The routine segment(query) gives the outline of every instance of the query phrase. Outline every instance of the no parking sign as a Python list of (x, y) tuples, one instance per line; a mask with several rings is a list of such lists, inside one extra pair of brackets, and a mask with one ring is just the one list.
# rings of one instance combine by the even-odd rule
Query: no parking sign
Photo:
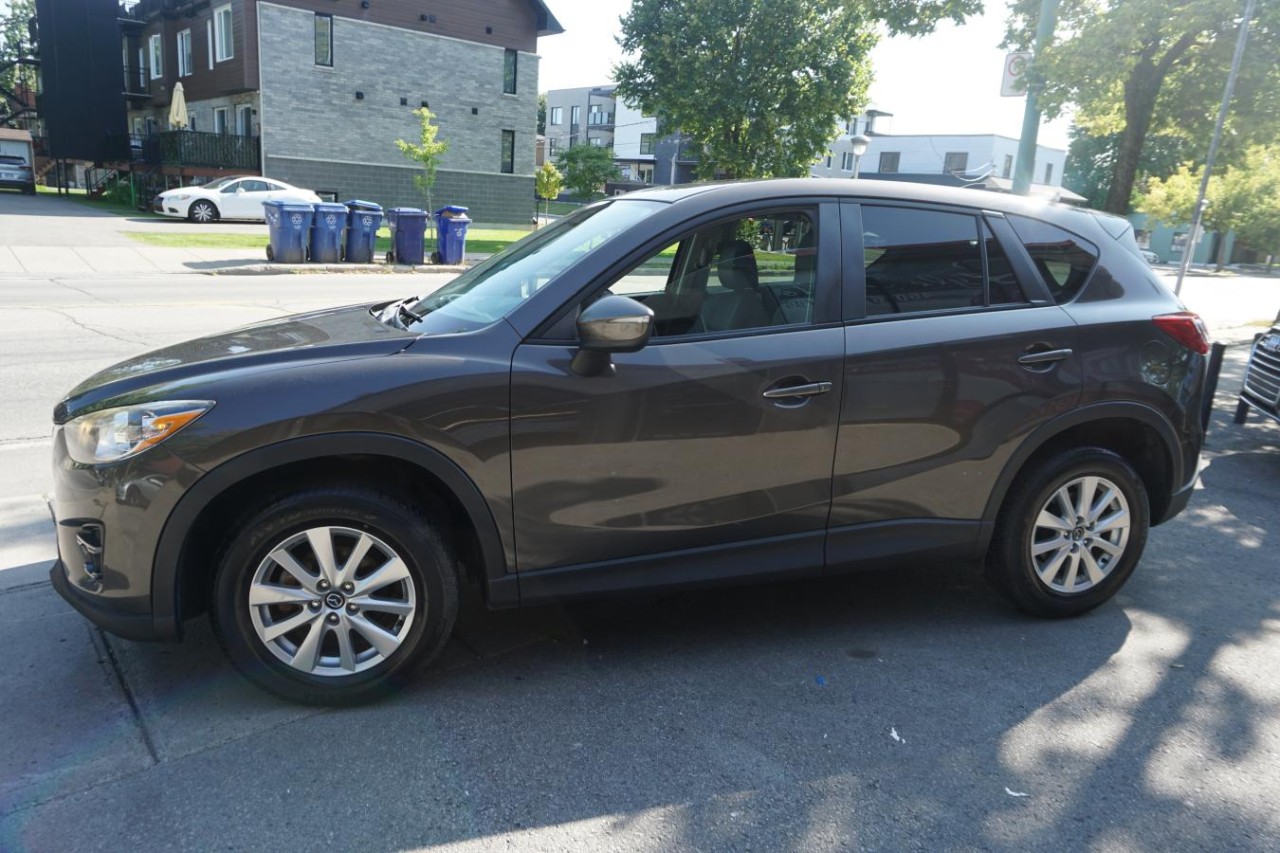
[(1000, 93), (1000, 97), (1018, 97), (1025, 96), (1027, 91), (1026, 80), (1026, 74), (1030, 67), (1033, 56), (1032, 52), (1012, 52), (1005, 57)]

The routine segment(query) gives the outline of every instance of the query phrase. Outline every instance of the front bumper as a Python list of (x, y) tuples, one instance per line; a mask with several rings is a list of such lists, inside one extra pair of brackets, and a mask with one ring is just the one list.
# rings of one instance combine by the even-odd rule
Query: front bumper
[(180, 621), (175, 601), (156, 601), (153, 595), (158, 540), (175, 503), (202, 472), (158, 446), (133, 458), (106, 465), (82, 465), (69, 457), (62, 428), (56, 429), (53, 444), (53, 499), (58, 555), (50, 577), (55, 588), (74, 608), (105, 630), (131, 639), (166, 640), (180, 637)]

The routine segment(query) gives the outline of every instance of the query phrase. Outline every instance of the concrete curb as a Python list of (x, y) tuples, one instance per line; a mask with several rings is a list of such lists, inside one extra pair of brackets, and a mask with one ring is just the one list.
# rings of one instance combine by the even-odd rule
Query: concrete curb
[(244, 275), (337, 274), (456, 274), (466, 271), (469, 267), (465, 265), (417, 265), (359, 264), (315, 264), (251, 263), (247, 264), (230, 264), (220, 267), (213, 267), (193, 271), (204, 275)]

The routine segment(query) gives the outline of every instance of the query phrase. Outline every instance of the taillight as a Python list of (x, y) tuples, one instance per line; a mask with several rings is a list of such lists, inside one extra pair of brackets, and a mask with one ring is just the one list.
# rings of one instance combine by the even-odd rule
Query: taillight
[(1201, 318), (1192, 311), (1153, 316), (1153, 323), (1165, 333), (1185, 347), (1201, 354), (1207, 354), (1210, 348), (1208, 331)]

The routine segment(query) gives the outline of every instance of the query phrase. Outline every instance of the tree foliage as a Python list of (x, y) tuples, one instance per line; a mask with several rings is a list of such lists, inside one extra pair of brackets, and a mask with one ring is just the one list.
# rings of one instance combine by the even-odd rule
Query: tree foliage
[[(1051, 118), (1074, 106), (1076, 124), (1088, 135), (1110, 140), (1111, 173), (1102, 207), (1114, 213), (1127, 213), (1149, 137), (1178, 138), (1205, 151), (1228, 73), (1243, 8), (1240, 0), (1061, 0), (1055, 38), (1031, 72), (1045, 84), (1039, 104)], [(1222, 150), (1226, 163), (1241, 155), (1251, 142), (1262, 141), (1280, 126), (1280, 3), (1259, 3)], [(1041, 0), (1013, 0), (1005, 44), (1024, 49), (1032, 42)]]
[(547, 97), (545, 93), (540, 93), (537, 97), (537, 108), (536, 131), (538, 135), (546, 135), (547, 108)]
[(883, 23), (891, 33), (922, 34), (930, 31), (942, 19), (960, 20), (981, 8), (981, 0), (874, 0), (860, 4), (837, 0), (635, 0), (622, 21), (621, 48), (636, 58), (614, 68), (619, 97), (649, 115), (659, 115), (666, 126), (677, 128), (702, 148), (699, 176), (741, 178), (803, 175), (835, 136), (838, 121), (862, 108), (871, 78), (868, 57)]
[[(0, 64), (23, 57), (29, 57), (33, 52), (28, 29), (28, 22), (35, 14), (35, 0), (10, 0), (7, 12), (0, 14)], [(15, 65), (0, 71), (0, 86), (14, 92), (23, 86), (35, 91), (35, 68), (28, 65)], [(14, 108), (13, 104), (5, 104), (0, 98), (0, 114)]]
[[(1270, 254), (1280, 251), (1280, 144), (1250, 146), (1239, 162), (1211, 175), (1206, 195), (1207, 204), (1202, 219), (1206, 229), (1222, 232), (1235, 231), (1238, 239), (1251, 248)], [(1204, 168), (1183, 164), (1165, 179), (1151, 179), (1135, 205), (1154, 220), (1172, 225), (1186, 223), (1191, 220)]]
[[(1063, 178), (1063, 185), (1084, 196), (1090, 207), (1103, 208), (1113, 175), (1116, 154), (1122, 135), (1117, 133), (1094, 136), (1073, 125), (1071, 132)], [(1164, 178), (1173, 173), (1179, 165), (1198, 153), (1187, 139), (1180, 135), (1150, 134), (1145, 142), (1138, 164), (1139, 181), (1152, 177)]]
[(564, 186), (573, 194), (585, 199), (596, 195), (607, 181), (618, 180), (622, 175), (614, 163), (612, 153), (608, 148), (589, 145), (575, 145), (562, 151), (557, 157), (556, 166), (563, 175)]
[(395, 140), (395, 144), (401, 154), (421, 167), (421, 171), (414, 176), (415, 185), (426, 198), (428, 211), (432, 209), (431, 193), (433, 188), (440, 159), (448, 149), (449, 142), (436, 139), (440, 128), (433, 123), (434, 114), (426, 106), (412, 111), (420, 120), (420, 142), (414, 143), (401, 139)]
[(544, 162), (535, 174), (535, 191), (538, 197), (546, 200), (546, 212), (549, 217), (549, 207), (550, 201), (558, 197), (563, 187), (564, 177), (552, 162)]

